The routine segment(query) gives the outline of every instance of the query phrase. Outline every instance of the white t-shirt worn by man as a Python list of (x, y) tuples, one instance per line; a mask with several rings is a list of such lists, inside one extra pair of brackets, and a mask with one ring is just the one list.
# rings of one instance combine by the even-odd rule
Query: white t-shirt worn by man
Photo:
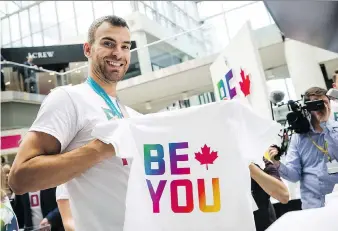
[[(69, 195), (71, 209), (75, 224), (75, 229), (83, 231), (102, 230), (114, 230), (118, 231), (123, 229), (127, 184), (130, 168), (130, 160), (117, 157), (113, 157), (96, 165), (79, 176), (66, 183), (66, 185)], [(42, 104), (36, 119), (30, 129), (30, 131), (37, 131), (46, 133), (55, 137), (61, 143), (61, 153), (65, 153), (82, 146), (94, 139), (91, 134), (96, 124), (113, 119), (113, 114), (105, 102), (86, 82), (75, 86), (68, 86), (60, 87), (51, 92), (45, 99)], [(130, 117), (141, 115), (128, 107), (126, 109)], [(111, 97), (112, 101), (116, 104), (116, 100)]]
[(69, 200), (69, 194), (65, 184), (61, 184), (63, 185), (59, 185), (56, 189), (56, 201), (61, 200)]
[(32, 222), (34, 227), (39, 227), (42, 220), (43, 220), (43, 216), (41, 208), (40, 191), (36, 191), (38, 192), (29, 192), (29, 199), (31, 212), (32, 218)]

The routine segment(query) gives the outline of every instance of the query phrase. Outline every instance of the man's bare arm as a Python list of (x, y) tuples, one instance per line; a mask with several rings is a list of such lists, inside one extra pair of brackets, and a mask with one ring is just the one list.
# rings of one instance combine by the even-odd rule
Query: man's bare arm
[(112, 157), (115, 153), (113, 146), (104, 143), (98, 140), (94, 140), (86, 145), (66, 153), (60, 154), (61, 144), (56, 138), (48, 134), (41, 132), (28, 132), (20, 146), (9, 175), (9, 185), (16, 194), (23, 194), (27, 192), (35, 191), (55, 187), (64, 183), (79, 175), (96, 164), (105, 159)]

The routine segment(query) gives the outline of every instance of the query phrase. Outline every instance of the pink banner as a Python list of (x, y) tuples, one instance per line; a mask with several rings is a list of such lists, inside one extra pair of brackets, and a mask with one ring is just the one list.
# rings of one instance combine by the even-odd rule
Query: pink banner
[(1, 137), (1, 141), (0, 146), (1, 146), (1, 150), (15, 148), (19, 147), (19, 142), (21, 138), (21, 135), (13, 135), (9, 136), (5, 136)]

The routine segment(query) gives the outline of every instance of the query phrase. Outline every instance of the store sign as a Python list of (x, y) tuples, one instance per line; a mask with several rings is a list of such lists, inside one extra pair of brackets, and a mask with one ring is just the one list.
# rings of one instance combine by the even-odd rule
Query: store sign
[(48, 51), (44, 52), (34, 52), (30, 53), (30, 51), (27, 56), (30, 57), (32, 57), (36, 59), (37, 58), (52, 58), (54, 55), (54, 51)]
[(15, 148), (19, 147), (19, 142), (21, 139), (21, 135), (10, 135), (8, 136), (3, 136), (1, 137), (1, 141), (0, 146), (1, 150), (12, 149), (10, 148)]
[[(88, 61), (87, 57), (85, 57), (83, 49), (83, 44), (73, 44), (69, 45), (49, 46), (32, 47), (10, 48), (5, 48), (1, 49), (2, 56), (8, 61), (19, 63), (23, 63), (27, 61), (27, 57), (30, 55), (34, 58), (33, 63), (38, 66), (42, 65), (59, 64), (65, 64), (75, 62), (81, 62)], [(136, 44), (135, 41), (132, 41), (131, 48), (132, 49), (136, 48)], [(132, 53), (132, 59), (133, 58), (135, 59), (138, 55)], [(133, 57), (133, 55), (137, 56)]]

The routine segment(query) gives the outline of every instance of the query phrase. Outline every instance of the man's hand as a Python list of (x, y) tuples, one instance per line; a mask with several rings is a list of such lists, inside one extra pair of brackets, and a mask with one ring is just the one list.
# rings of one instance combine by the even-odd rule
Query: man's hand
[(315, 117), (320, 123), (323, 122), (327, 122), (329, 118), (331, 113), (330, 108), (325, 102), (324, 104), (325, 108), (323, 110), (319, 111), (315, 111), (312, 113)]
[(88, 144), (88, 148), (89, 147), (95, 150), (99, 153), (102, 158), (102, 160), (108, 159), (114, 156), (115, 156), (115, 152), (114, 148), (111, 144), (107, 144), (97, 139), (96, 139), (92, 141)]
[(50, 224), (47, 218), (44, 218), (40, 223), (40, 227), (42, 227), (50, 225)]
[(275, 165), (277, 166), (275, 167), (279, 167), (280, 163), (280, 161), (275, 160), (275, 156), (278, 155), (278, 149), (275, 147), (269, 147), (268, 152), (271, 160), (274, 164)]

